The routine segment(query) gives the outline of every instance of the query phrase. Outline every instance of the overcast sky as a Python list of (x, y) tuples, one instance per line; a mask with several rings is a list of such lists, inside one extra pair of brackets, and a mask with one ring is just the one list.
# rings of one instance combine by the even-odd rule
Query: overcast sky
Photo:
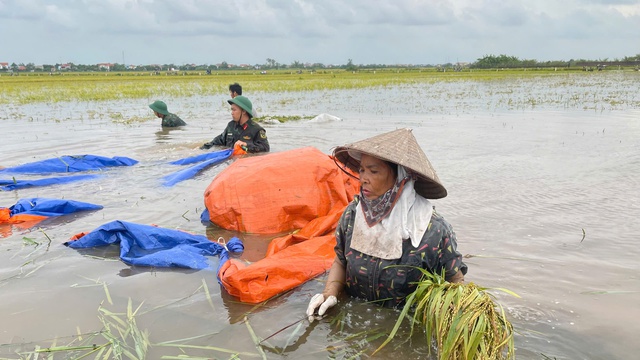
[(484, 56), (505, 54), (523, 59), (548, 60), (590, 59), (597, 60), (620, 58), (640, 54), (640, 0), (0, 0), (0, 62), (47, 64), (63, 63), (90, 64), (105, 62), (132, 64), (214, 64), (225, 61), (231, 64), (265, 64), (268, 57), (286, 65), (296, 61), (305, 63), (344, 64), (351, 58), (355, 64), (436, 64), (451, 62), (472, 62)]

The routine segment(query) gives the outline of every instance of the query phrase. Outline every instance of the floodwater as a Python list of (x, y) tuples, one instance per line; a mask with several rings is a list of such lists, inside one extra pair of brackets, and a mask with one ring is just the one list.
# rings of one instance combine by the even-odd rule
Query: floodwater
[[(520, 359), (631, 359), (640, 357), (640, 263), (640, 190), (640, 74), (609, 72), (490, 82), (458, 82), (421, 84), (358, 90), (246, 95), (254, 101), (260, 115), (336, 115), (341, 121), (303, 121), (265, 125), (273, 153), (311, 145), (328, 154), (331, 148), (401, 127), (411, 128), (450, 193), (434, 205), (456, 229), (460, 251), (469, 256), (467, 280), (483, 286), (506, 288), (518, 294), (520, 298), (492, 290), (516, 330), (516, 357)], [(247, 262), (259, 259), (271, 236), (239, 234), (204, 225), (199, 220), (205, 188), (228, 161), (171, 188), (161, 187), (159, 178), (177, 169), (166, 162), (201, 153), (197, 147), (222, 131), (230, 116), (222, 93), (198, 98), (164, 99), (189, 125), (181, 129), (163, 130), (146, 105), (156, 99), (31, 105), (11, 105), (0, 107), (0, 166), (12, 166), (62, 155), (91, 154), (106, 156), (127, 156), (140, 161), (136, 167), (109, 169), (104, 178), (92, 181), (0, 193), (0, 206), (10, 206), (23, 197), (53, 197), (103, 204), (104, 210), (57, 218), (29, 231), (14, 228), (10, 235), (0, 239), (0, 358), (36, 358), (28, 353), (39, 347), (105, 344), (103, 335), (91, 336), (113, 318), (98, 310), (101, 306), (125, 320), (130, 300), (137, 328), (148, 333), (148, 359), (182, 355), (222, 359), (263, 357), (251, 334), (264, 339), (293, 323), (261, 345), (266, 359), (368, 358), (398, 317), (399, 312), (345, 297), (328, 317), (311, 324), (302, 320), (309, 298), (323, 288), (324, 275), (259, 306), (239, 303), (219, 287), (213, 271), (133, 268), (118, 260), (115, 248), (76, 251), (61, 245), (72, 235), (117, 219), (174, 228), (218, 238), (237, 236), (245, 241)], [(376, 358), (434, 359), (420, 334), (407, 343), (406, 328)], [(85, 352), (54, 352), (54, 359), (74, 358)], [(166, 346), (168, 342), (192, 347)], [(126, 121), (145, 117), (148, 121)]]

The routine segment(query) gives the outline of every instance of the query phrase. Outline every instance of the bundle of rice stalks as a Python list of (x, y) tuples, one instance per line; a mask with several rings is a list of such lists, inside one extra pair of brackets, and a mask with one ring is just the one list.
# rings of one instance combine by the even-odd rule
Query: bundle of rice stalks
[[(376, 351), (377, 352), (393, 339), (399, 327), (411, 309), (415, 309), (411, 324), (411, 336), (417, 323), (424, 327), (427, 344), (431, 344), (435, 340), (439, 359), (457, 360), (486, 359), (509, 359), (514, 357), (514, 350), (513, 327), (506, 317), (502, 306), (494, 302), (492, 296), (482, 288), (473, 283), (450, 283), (445, 281), (443, 276), (432, 274), (422, 268), (423, 276), (414, 292), (407, 297), (405, 305), (393, 329), (387, 339)], [(497, 289), (518, 297), (518, 295), (506, 289)]]

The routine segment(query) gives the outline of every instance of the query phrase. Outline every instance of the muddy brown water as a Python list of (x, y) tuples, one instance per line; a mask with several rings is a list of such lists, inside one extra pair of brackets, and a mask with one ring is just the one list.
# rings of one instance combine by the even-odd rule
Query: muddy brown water
[[(493, 290), (516, 330), (516, 354), (519, 359), (630, 359), (639, 357), (640, 314), (639, 243), (640, 225), (640, 112), (637, 74), (610, 73), (563, 81), (557, 77), (481, 83), (471, 81), (344, 91), (245, 95), (253, 99), (260, 114), (299, 115), (331, 114), (342, 118), (336, 121), (303, 121), (266, 125), (273, 153), (311, 145), (328, 154), (336, 146), (402, 127), (411, 127), (449, 192), (448, 198), (435, 201), (436, 208), (456, 229), (460, 252), (469, 255), (467, 280), (486, 287), (502, 287), (518, 293), (520, 299)], [(8, 105), (0, 108), (1, 166), (11, 166), (61, 155), (89, 154), (131, 157), (141, 162), (137, 166), (107, 170), (105, 178), (79, 183), (0, 192), (0, 206), (8, 206), (25, 197), (51, 197), (80, 200), (104, 205), (104, 210), (50, 220), (29, 231), (15, 229), (0, 241), (0, 357), (19, 359), (35, 348), (78, 344), (102, 328), (99, 307), (123, 314), (129, 301), (140, 309), (135, 322), (153, 344), (176, 340), (183, 344), (217, 347), (240, 353), (240, 358), (261, 358), (244, 318), (259, 338), (264, 338), (302, 318), (310, 297), (323, 288), (324, 275), (258, 307), (238, 302), (218, 286), (213, 270), (148, 269), (131, 267), (118, 260), (116, 248), (76, 251), (61, 245), (72, 235), (116, 219), (186, 230), (216, 238), (237, 236), (246, 242), (245, 260), (259, 260), (271, 236), (238, 234), (200, 223), (204, 189), (228, 162), (206, 170), (195, 178), (165, 189), (158, 179), (176, 169), (166, 162), (201, 153), (197, 147), (222, 131), (230, 116), (224, 103), (226, 93), (194, 98), (166, 99), (170, 109), (189, 122), (185, 128), (163, 131), (146, 106), (151, 100), (23, 105)], [(399, 313), (354, 299), (342, 298), (330, 317), (310, 324), (304, 320), (269, 339), (263, 346), (267, 358), (312, 359), (366, 357), (383, 341), (382, 333), (391, 329)], [(423, 338), (417, 336), (410, 342), (396, 341), (383, 350), (380, 358), (430, 358)], [(147, 359), (180, 355), (229, 358), (233, 355), (218, 350), (151, 346)], [(131, 117), (145, 117), (149, 121), (128, 123)], [(55, 353), (54, 358), (74, 358), (70, 353)], [(101, 344), (106, 341), (98, 335), (91, 343)]]

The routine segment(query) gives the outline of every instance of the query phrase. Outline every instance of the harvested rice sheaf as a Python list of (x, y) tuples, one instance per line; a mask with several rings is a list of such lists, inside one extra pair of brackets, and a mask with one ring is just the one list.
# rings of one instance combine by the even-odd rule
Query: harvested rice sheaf
[[(434, 339), (439, 359), (461, 360), (482, 359), (509, 359), (514, 357), (513, 327), (506, 317), (503, 309), (485, 289), (473, 283), (450, 283), (445, 281), (443, 276), (435, 275), (423, 269), (423, 277), (414, 292), (407, 297), (404, 308), (388, 338), (376, 351), (385, 346), (395, 335), (400, 325), (410, 311), (412, 311), (411, 335), (417, 325), (423, 328), (426, 336), (425, 341), (430, 345)], [(498, 289), (517, 297), (515, 293), (505, 289)]]

